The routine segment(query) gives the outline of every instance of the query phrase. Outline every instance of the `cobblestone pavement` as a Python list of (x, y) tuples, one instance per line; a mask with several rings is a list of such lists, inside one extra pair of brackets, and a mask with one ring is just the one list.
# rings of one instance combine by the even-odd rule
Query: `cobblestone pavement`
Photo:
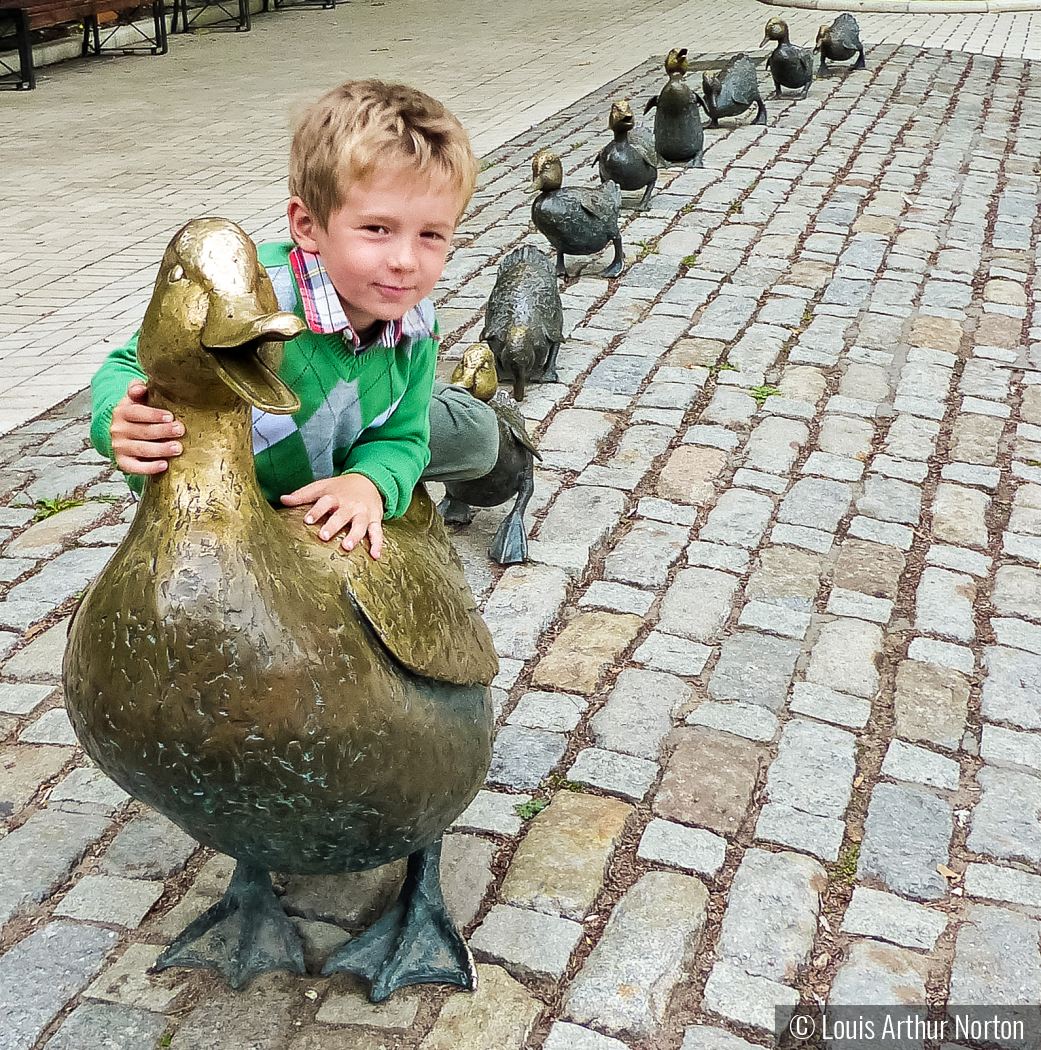
[[(531, 563), (502, 571), (484, 553), (503, 510), (482, 512), (456, 539), (503, 661), (494, 691), (500, 723), (489, 782), (446, 839), (446, 896), (478, 959), (482, 985), (475, 996), (424, 986), (372, 1008), (351, 980), (266, 976), (239, 995), (199, 971), (147, 972), (162, 944), (221, 894), (230, 866), (100, 777), (76, 747), (57, 686), (67, 620), (77, 596), (108, 558), (131, 516), (121, 483), (86, 445), (87, 398), (82, 394), (0, 439), (0, 732), (0, 800), (7, 834), (0, 840), (0, 1048), (138, 1047), (404, 1050), (733, 1050), (768, 1042), (776, 1003), (1038, 1003), (1041, 994), (1041, 328), (1035, 322), (1041, 75), (1032, 62), (878, 43), (869, 50), (867, 70), (817, 82), (806, 102), (769, 102), (770, 125), (707, 131), (706, 169), (664, 171), (649, 213), (626, 213), (627, 269), (615, 283), (593, 276), (602, 260), (567, 282), (560, 383), (532, 388), (524, 405), (543, 455), (531, 517)], [(612, 97), (646, 98), (662, 78), (651, 60), (493, 152), (439, 291), (448, 367), (476, 333), (499, 255), (519, 243), (541, 243), (529, 227), (526, 184), (535, 147), (558, 146), (574, 181), (588, 179)], [(314, 966), (386, 902), (394, 871), (359, 879), (280, 879)], [(33, 524), (33, 507), (72, 492), (86, 501)]]

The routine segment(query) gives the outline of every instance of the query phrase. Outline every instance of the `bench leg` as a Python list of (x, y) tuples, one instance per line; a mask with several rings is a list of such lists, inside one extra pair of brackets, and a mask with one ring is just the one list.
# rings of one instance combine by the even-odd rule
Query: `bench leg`
[(154, 0), (153, 7), (153, 15), (156, 46), (152, 52), (163, 56), (168, 53), (168, 43), (165, 12), (163, 0)]
[(33, 90), (36, 85), (34, 62), (28, 15), (24, 10), (19, 9), (15, 12), (17, 20), (17, 32), (20, 72), (19, 89)]
[(251, 31), (251, 19), (250, 0), (239, 0), (239, 21), (238, 30), (246, 32)]

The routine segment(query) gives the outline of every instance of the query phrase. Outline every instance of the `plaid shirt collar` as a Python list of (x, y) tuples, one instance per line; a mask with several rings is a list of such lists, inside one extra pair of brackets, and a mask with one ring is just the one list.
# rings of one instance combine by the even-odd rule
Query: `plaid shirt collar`
[(405, 327), (402, 319), (386, 321), (377, 336), (363, 345), (345, 313), (338, 295), (318, 254), (305, 251), (297, 245), (290, 252), (290, 263), (300, 291), (306, 322), (310, 330), (318, 334), (340, 333), (345, 346), (357, 355), (374, 346), (393, 348), (400, 341)]

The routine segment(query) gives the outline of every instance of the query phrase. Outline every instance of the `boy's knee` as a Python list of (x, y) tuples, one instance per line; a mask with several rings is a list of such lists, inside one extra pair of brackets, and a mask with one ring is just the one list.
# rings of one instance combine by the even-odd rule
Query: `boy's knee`
[(499, 431), (498, 420), (494, 410), (462, 388), (436, 382), (430, 406), (430, 461), (422, 476), (423, 480), (443, 482), (469, 480), (484, 476), (492, 470), (498, 458), (499, 444)]

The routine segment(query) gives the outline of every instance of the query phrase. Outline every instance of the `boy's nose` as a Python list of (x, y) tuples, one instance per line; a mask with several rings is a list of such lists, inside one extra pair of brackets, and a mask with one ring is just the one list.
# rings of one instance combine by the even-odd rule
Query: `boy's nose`
[(390, 265), (396, 270), (408, 271), (416, 267), (416, 254), (414, 246), (410, 238), (397, 238), (394, 243), (390, 259)]

